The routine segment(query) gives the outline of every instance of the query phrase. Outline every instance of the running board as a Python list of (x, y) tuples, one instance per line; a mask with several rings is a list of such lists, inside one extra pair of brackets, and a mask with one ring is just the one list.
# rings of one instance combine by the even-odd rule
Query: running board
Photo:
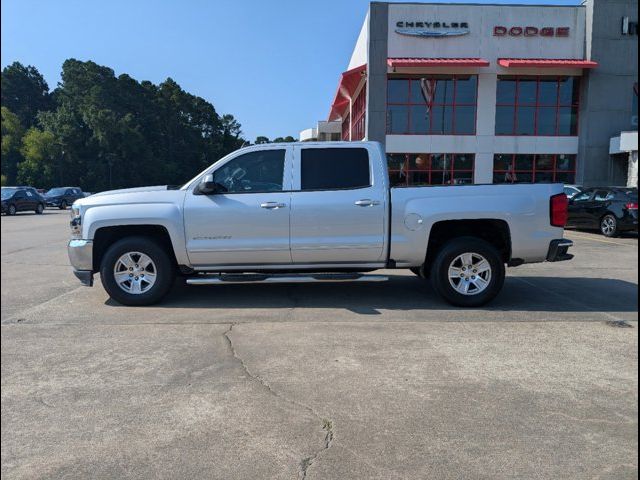
[(382, 275), (368, 275), (356, 273), (328, 273), (326, 274), (274, 274), (270, 275), (264, 274), (201, 274), (193, 277), (187, 278), (186, 283), (193, 285), (207, 285), (261, 283), (310, 283), (333, 282), (380, 282), (387, 281), (389, 277)]

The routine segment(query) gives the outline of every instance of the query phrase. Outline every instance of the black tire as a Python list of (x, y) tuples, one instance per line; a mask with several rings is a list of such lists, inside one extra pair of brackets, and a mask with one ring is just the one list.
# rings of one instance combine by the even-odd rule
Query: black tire
[(60, 204), (59, 209), (64, 210), (66, 210), (67, 206), (67, 204), (66, 200), (62, 200), (62, 202)]
[(617, 218), (612, 214), (607, 214), (601, 219), (600, 224), (600, 232), (605, 236), (610, 238), (615, 237), (619, 234), (618, 223)]
[[(100, 270), (101, 281), (105, 289), (111, 298), (124, 305), (131, 306), (141, 306), (150, 305), (158, 302), (166, 295), (173, 285), (176, 276), (173, 262), (168, 253), (151, 238), (139, 236), (123, 238), (109, 247), (102, 259)], [(149, 256), (156, 266), (156, 281), (147, 291), (136, 294), (126, 292), (117, 284), (114, 275), (114, 269), (119, 258), (128, 252), (139, 252)]]
[(7, 214), (11, 216), (12, 216), (16, 215), (17, 211), (15, 205), (11, 204), (7, 207)]
[(45, 208), (44, 204), (39, 203), (36, 208), (35, 211), (36, 214), (41, 214), (43, 213)]
[[(479, 238), (473, 237), (460, 237), (450, 241), (441, 248), (433, 263), (430, 276), (433, 288), (444, 300), (453, 305), (463, 307), (478, 307), (484, 305), (494, 299), (501, 290), (504, 283), (505, 273), (505, 266), (499, 251), (491, 244)], [(449, 280), (449, 267), (456, 258), (465, 253), (478, 254), (485, 258), (491, 267), (491, 276), (488, 284), (483, 291), (476, 294), (466, 295), (457, 291), (451, 284)]]

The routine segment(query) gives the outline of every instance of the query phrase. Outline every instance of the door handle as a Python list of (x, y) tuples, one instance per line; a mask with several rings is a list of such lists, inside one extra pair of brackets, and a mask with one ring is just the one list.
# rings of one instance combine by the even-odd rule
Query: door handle
[(375, 200), (367, 199), (362, 199), (355, 202), (355, 206), (368, 207), (378, 205), (380, 204), (380, 202)]
[(265, 202), (260, 204), (260, 207), (266, 209), (274, 209), (285, 208), (287, 205), (285, 203), (271, 202)]

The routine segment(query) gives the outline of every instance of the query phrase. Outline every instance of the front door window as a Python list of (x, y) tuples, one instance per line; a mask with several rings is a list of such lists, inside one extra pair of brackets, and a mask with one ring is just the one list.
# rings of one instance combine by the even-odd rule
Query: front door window
[(285, 157), (285, 150), (278, 149), (253, 152), (247, 153), (231, 160), (214, 173), (214, 182), (225, 188), (224, 193), (250, 193), (283, 191), (283, 177)]

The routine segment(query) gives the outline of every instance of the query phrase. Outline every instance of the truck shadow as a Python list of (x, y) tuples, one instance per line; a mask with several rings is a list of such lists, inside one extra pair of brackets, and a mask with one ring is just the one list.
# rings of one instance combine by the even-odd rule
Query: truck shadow
[[(445, 303), (432, 290), (429, 283), (410, 275), (389, 275), (390, 281), (381, 283), (292, 284), (262, 284), (201, 286), (188, 286), (179, 281), (164, 301), (156, 306), (160, 308), (203, 308), (216, 310), (235, 309), (314, 308), (341, 309), (364, 315), (378, 315), (383, 310), (411, 311), (416, 310), (461, 310)], [(527, 277), (507, 277), (503, 291), (495, 300), (480, 310), (512, 312), (532, 311), (551, 312), (637, 312), (637, 284), (616, 279), (570, 277), (566, 278), (533, 276)], [(116, 302), (108, 299), (107, 304), (116, 306)]]

